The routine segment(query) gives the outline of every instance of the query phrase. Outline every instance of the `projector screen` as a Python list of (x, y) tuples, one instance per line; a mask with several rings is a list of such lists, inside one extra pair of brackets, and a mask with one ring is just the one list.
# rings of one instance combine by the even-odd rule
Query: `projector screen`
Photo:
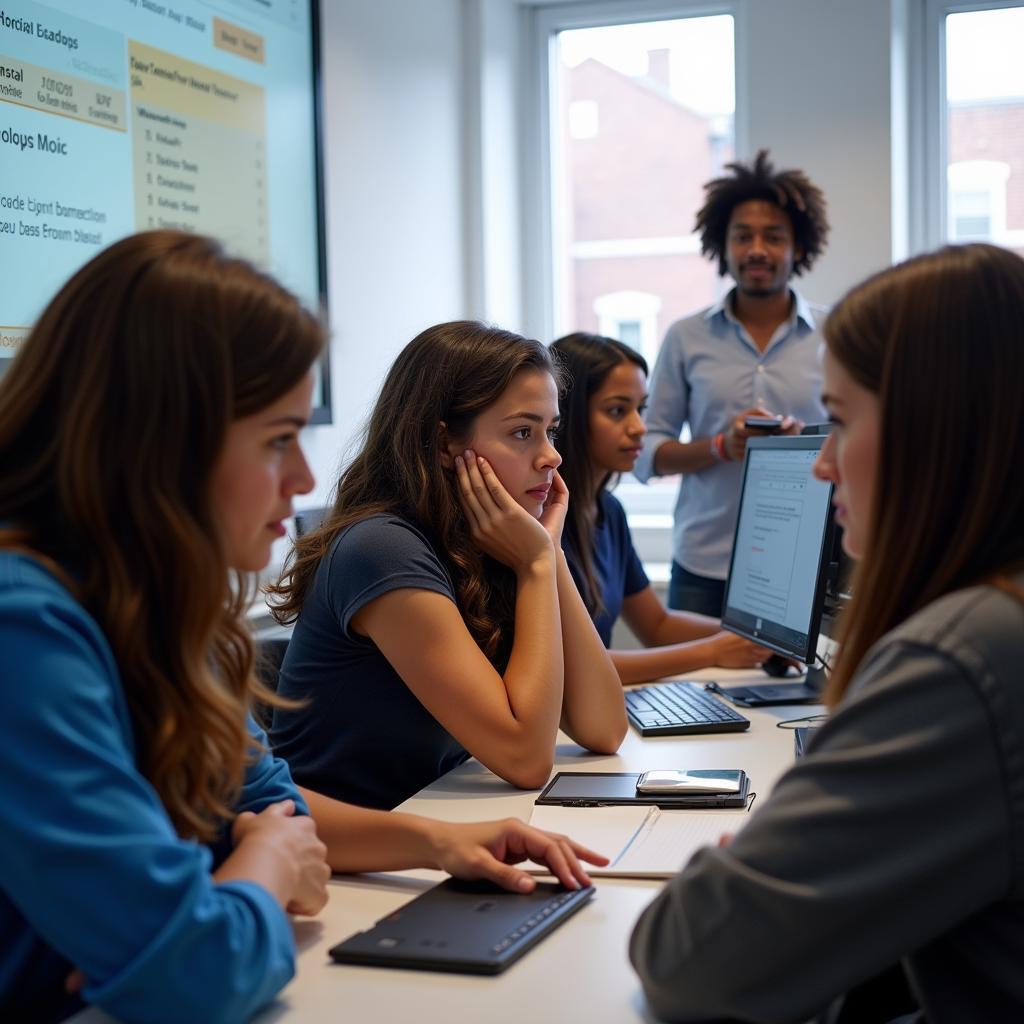
[[(141, 229), (173, 227), (211, 235), (284, 282), (314, 311), (325, 305), (325, 269), (319, 139), (317, 0), (166, 0), (0, 0), (0, 374), (44, 306), (69, 274), (111, 242)], [(330, 421), (329, 382), (324, 356), (313, 422)]]

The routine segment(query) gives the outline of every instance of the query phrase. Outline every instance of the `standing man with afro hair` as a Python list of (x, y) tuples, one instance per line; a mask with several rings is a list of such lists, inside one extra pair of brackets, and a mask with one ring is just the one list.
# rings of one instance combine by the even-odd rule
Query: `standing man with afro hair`
[[(669, 607), (721, 616), (746, 439), (769, 431), (745, 428), (746, 416), (779, 416), (778, 433), (798, 433), (804, 422), (822, 421), (819, 323), (825, 311), (806, 302), (790, 284), (790, 278), (810, 268), (824, 248), (829, 228), (823, 193), (799, 170), (776, 171), (762, 149), (751, 166), (736, 162), (725, 167), (729, 174), (705, 184), (706, 202), (695, 219), (704, 255), (717, 260), (720, 274), (728, 273), (736, 284), (720, 302), (670, 326), (653, 371), (647, 426), (650, 431), (634, 472), (643, 482), (656, 475), (684, 474), (676, 505)], [(688, 423), (692, 440), (682, 443), (678, 437)]]

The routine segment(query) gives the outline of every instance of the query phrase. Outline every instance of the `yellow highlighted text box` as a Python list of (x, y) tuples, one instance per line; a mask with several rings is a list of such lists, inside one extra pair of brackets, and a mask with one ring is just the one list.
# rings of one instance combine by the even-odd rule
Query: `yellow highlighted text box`
[(150, 103), (189, 117), (240, 129), (258, 136), (264, 136), (265, 118), (264, 91), (261, 87), (132, 40), (129, 46), (132, 103)]
[(218, 48), (261, 64), (265, 64), (265, 41), (263, 36), (251, 32), (246, 29), (215, 16), (213, 20), (213, 27), (214, 45)]

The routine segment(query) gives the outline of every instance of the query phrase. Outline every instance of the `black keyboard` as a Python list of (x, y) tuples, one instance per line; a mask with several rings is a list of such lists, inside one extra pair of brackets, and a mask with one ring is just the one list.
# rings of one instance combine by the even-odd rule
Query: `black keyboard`
[(448, 879), (392, 912), (366, 931), (357, 933), (330, 949), (330, 957), (341, 963), (493, 975), (502, 971), (578, 910), (594, 895), (593, 887), (566, 891), (557, 883), (541, 882), (529, 893), (508, 892), (489, 882)]
[(540, 925), (544, 925), (552, 915), (557, 913), (565, 904), (580, 898), (577, 890), (567, 890), (559, 893), (546, 903), (537, 909), (535, 913), (491, 947), (491, 952), (496, 955), (504, 954), (509, 949), (523, 940)]
[(749, 728), (749, 720), (706, 691), (699, 682), (669, 682), (626, 691), (625, 696), (627, 714), (632, 723), (642, 736), (693, 734), (743, 731)]

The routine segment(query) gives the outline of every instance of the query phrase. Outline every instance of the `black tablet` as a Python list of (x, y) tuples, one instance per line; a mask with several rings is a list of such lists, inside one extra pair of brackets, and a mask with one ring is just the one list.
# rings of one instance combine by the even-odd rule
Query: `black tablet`
[(708, 683), (708, 688), (718, 695), (723, 696), (735, 704), (744, 707), (761, 707), (821, 703), (822, 695), (819, 689), (803, 680), (797, 681), (788, 682), (756, 683), (748, 685), (722, 686)]
[(749, 779), (745, 772), (739, 771), (738, 789), (732, 793), (641, 793), (636, 789), (642, 773), (637, 772), (617, 773), (592, 773), (558, 772), (537, 798), (538, 805), (589, 806), (644, 804), (670, 809), (724, 808), (741, 808), (747, 805), (749, 793)]

